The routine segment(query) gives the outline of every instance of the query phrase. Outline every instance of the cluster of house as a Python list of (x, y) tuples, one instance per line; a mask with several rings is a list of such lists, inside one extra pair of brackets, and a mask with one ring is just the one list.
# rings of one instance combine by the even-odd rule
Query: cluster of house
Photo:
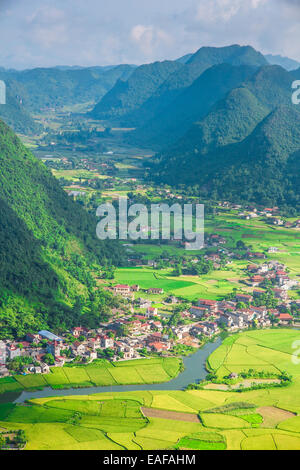
[[(273, 291), (275, 298), (276, 298), (282, 301), (288, 301), (288, 290), (299, 285), (298, 281), (290, 278), (289, 274), (288, 274), (284, 265), (276, 261), (272, 260), (259, 265), (253, 264), (248, 265), (247, 269), (249, 276), (248, 285), (251, 285), (253, 287), (257, 287), (264, 286), (266, 281), (269, 281), (273, 287), (270, 289)], [(255, 288), (252, 294), (256, 297), (259, 297), (266, 293), (264, 290)]]
[[(26, 336), (26, 340), (18, 341), (4, 340), (0, 340), (0, 377), (10, 375), (10, 372), (7, 368), (7, 363), (19, 357), (27, 358), (31, 358), (32, 362), (25, 365), (24, 368), (24, 372), (31, 373), (49, 373), (49, 365), (44, 360), (45, 355), (49, 352), (49, 345), (53, 343), (58, 343), (63, 340), (52, 333), (42, 329), (39, 333), (35, 334), (28, 333)], [(63, 357), (56, 356), (55, 363), (56, 366), (63, 366), (65, 361)], [(40, 342), (46, 340), (42, 343)]]
[[(251, 293), (237, 293), (235, 299), (219, 301), (206, 299), (201, 299), (188, 310), (181, 313), (182, 318), (187, 321), (176, 326), (169, 327), (169, 334), (165, 333), (165, 325), (168, 320), (166, 314), (160, 313), (151, 300), (141, 297), (135, 298), (135, 293), (143, 290), (150, 294), (163, 294), (163, 288), (151, 287), (147, 289), (142, 289), (137, 285), (118, 284), (112, 288), (114, 293), (128, 299), (132, 315), (128, 317), (122, 310), (114, 309), (110, 321), (99, 325), (98, 329), (89, 329), (79, 326), (64, 334), (59, 337), (49, 331), (43, 330), (35, 334), (27, 333), (25, 341), (0, 341), (0, 376), (5, 376), (10, 374), (6, 364), (17, 357), (28, 357), (32, 359), (24, 368), (24, 373), (49, 373), (49, 365), (45, 363), (45, 354), (51, 354), (55, 360), (53, 366), (60, 366), (79, 357), (86, 362), (92, 361), (98, 357), (101, 350), (110, 350), (111, 360), (139, 358), (141, 351), (167, 354), (176, 344), (197, 347), (203, 336), (211, 337), (219, 333), (222, 328), (232, 331), (245, 329), (255, 325), (260, 328), (270, 326), (272, 317), (282, 324), (288, 324), (293, 322), (293, 316), (285, 312), (294, 301), (300, 309), (300, 301), (292, 300), (288, 298), (288, 290), (299, 283), (290, 278), (284, 265), (276, 261), (267, 261), (262, 264), (248, 264), (247, 271), (249, 275), (248, 285), (252, 287)], [(267, 279), (276, 299), (280, 302), (276, 308), (268, 308), (264, 306), (255, 306), (254, 300), (266, 294), (265, 283)], [(120, 339), (117, 334), (121, 325), (125, 326), (128, 333)], [(176, 297), (171, 296), (165, 299), (165, 303), (174, 304), (180, 302)], [(73, 340), (69, 341), (71, 332)]]

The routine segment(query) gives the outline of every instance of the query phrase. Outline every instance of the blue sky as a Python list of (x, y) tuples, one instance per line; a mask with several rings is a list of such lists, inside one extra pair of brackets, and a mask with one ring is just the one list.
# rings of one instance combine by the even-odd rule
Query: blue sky
[(0, 66), (22, 69), (39, 66), (70, 65), (104, 65), (122, 63), (144, 63), (168, 58), (172, 59), (196, 50), (203, 45), (220, 46), (231, 44), (250, 44), (265, 53), (277, 53), (289, 56), (300, 61), (300, 0), (55, 0), (0, 0)]

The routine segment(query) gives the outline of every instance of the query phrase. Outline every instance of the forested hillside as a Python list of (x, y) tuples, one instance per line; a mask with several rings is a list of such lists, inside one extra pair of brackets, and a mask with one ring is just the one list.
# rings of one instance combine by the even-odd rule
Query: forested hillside
[(69, 198), (45, 166), (34, 157), (4, 123), (0, 121), (0, 208), (1, 214), (0, 237), (0, 323), (2, 336), (16, 334), (20, 336), (25, 332), (43, 327), (61, 328), (80, 323), (92, 324), (109, 313), (109, 305), (114, 305), (114, 299), (107, 293), (95, 290), (95, 283), (92, 273), (99, 273), (101, 265), (122, 263), (123, 253), (118, 242), (100, 242), (95, 235), (96, 219)]
[(16, 132), (24, 134), (30, 134), (39, 133), (42, 126), (38, 125), (24, 107), (20, 100), (16, 95), (16, 91), (12, 84), (8, 83), (6, 89), (6, 104), (0, 104), (0, 117), (7, 125), (11, 126), (14, 130)]
[[(161, 125), (165, 126), (163, 116), (174, 111), (173, 102), (178, 97), (200, 77), (204, 72), (215, 65), (222, 64), (229, 64), (237, 66), (246, 65), (252, 67), (259, 67), (267, 64), (265, 58), (258, 52), (249, 46), (242, 46), (234, 45), (232, 46), (218, 48), (212, 47), (202, 47), (194, 54), (190, 58), (182, 68), (169, 76), (164, 82), (142, 106), (124, 117), (123, 122), (127, 121), (131, 126), (144, 127), (142, 136), (138, 140), (142, 142), (142, 137), (146, 137), (148, 141), (147, 130), (151, 133), (152, 141), (154, 141), (153, 137)], [(152, 131), (153, 122), (158, 120), (154, 130)], [(181, 111), (181, 108), (176, 111)]]
[(117, 119), (131, 112), (141, 106), (172, 73), (178, 73), (185, 65), (176, 61), (165, 61), (163, 62), (157, 62), (140, 66), (133, 72), (127, 81), (119, 80), (115, 85), (102, 99), (95, 107), (91, 113), (91, 116), (97, 119)]
[(0, 79), (4, 80), (15, 92), (22, 99), (24, 108), (31, 112), (37, 113), (48, 107), (54, 108), (59, 107), (76, 105), (89, 102), (92, 104), (100, 100), (114, 85), (118, 79), (127, 80), (135, 67), (130, 65), (121, 65), (113, 67), (67, 68), (62, 67), (46, 68), (39, 68), (20, 71), (0, 71)]
[(176, 141), (187, 132), (194, 122), (198, 121), (206, 115), (217, 101), (225, 97), (228, 92), (241, 84), (255, 73), (256, 68), (251, 66), (233, 66), (225, 63), (211, 67), (207, 70), (165, 108), (157, 115), (143, 126), (138, 128), (129, 135), (129, 141), (135, 143), (159, 149)]
[[(157, 180), (177, 185), (181, 183), (193, 185), (204, 195), (237, 201), (245, 201), (268, 205), (287, 205), (295, 209), (300, 207), (299, 180), (300, 164), (299, 160), (300, 142), (299, 126), (300, 120), (300, 113), (297, 107), (290, 105), (289, 87), (281, 89), (278, 82), (276, 86), (263, 93), (262, 82), (262, 71), (245, 86), (232, 90), (224, 100), (220, 101), (202, 121), (195, 123), (185, 136), (168, 150), (160, 155), (160, 159), (153, 167)], [(266, 80), (265, 86), (272, 84)]]

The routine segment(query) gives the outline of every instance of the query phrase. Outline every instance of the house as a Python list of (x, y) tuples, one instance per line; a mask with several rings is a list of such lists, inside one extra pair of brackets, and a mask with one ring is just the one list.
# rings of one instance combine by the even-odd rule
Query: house
[(147, 307), (151, 306), (151, 301), (147, 299), (139, 298), (138, 297), (137, 302), (139, 306), (139, 308), (149, 308)]
[(201, 299), (199, 299), (197, 303), (198, 307), (206, 308), (210, 313), (215, 312), (217, 311), (218, 307), (217, 301), (213, 300)]
[(206, 334), (207, 330), (207, 328), (204, 324), (200, 323), (195, 325), (194, 325), (192, 329), (191, 328), (191, 333), (195, 336), (201, 335), (202, 334)]
[(97, 352), (95, 351), (89, 351), (91, 350), (87, 351), (86, 356), (90, 361), (92, 361), (96, 359), (97, 359)]
[(254, 312), (256, 318), (263, 318), (267, 315), (267, 311), (266, 307), (252, 307), (252, 305), (249, 309), (249, 311)]
[(159, 342), (152, 342), (154, 343), (150, 343), (149, 346), (154, 352), (159, 352), (166, 351), (170, 349), (170, 346), (166, 344)]
[(261, 273), (265, 273), (269, 271), (269, 265), (264, 263), (265, 264), (260, 265), (258, 269), (258, 272)]
[(283, 300), (286, 300), (288, 298), (288, 294), (286, 290), (279, 288), (273, 288), (272, 290), (274, 294), (275, 298)]
[(40, 335), (38, 334), (34, 334), (28, 333), (26, 336), (26, 340), (31, 343), (36, 343), (37, 345), (40, 341)]
[(93, 351), (97, 351), (95, 350), (100, 349), (101, 345), (101, 341), (100, 336), (95, 337), (97, 338), (90, 338), (88, 341), (88, 345), (91, 349)]
[(157, 263), (153, 260), (148, 260), (148, 266), (154, 267), (154, 269), (157, 265)]
[(169, 303), (173, 304), (178, 303), (178, 299), (174, 296), (169, 296), (166, 300), (167, 303)]
[(160, 321), (153, 321), (151, 324), (151, 326), (158, 329), (162, 329), (163, 327)]
[(264, 281), (264, 277), (263, 277), (260, 275), (255, 275), (254, 276), (253, 275), (251, 279), (251, 283), (253, 286), (257, 286), (259, 285)]
[(143, 333), (144, 332), (150, 331), (151, 329), (151, 325), (148, 323), (142, 323), (140, 327), (140, 331)]
[(9, 376), (10, 372), (9, 371), (6, 367), (5, 365), (1, 365), (0, 363), (0, 377), (4, 377)]
[(82, 327), (74, 327), (72, 330), (72, 334), (73, 336), (78, 338), (80, 336), (83, 334), (84, 330)]
[(265, 259), (265, 257), (264, 253), (258, 252), (248, 252), (247, 254), (248, 258), (254, 258), (261, 259)]
[[(29, 364), (29, 365), (25, 367), (26, 372), (37, 374), (41, 374), (42, 372), (42, 367), (40, 366), (36, 366), (33, 364)], [(50, 372), (50, 369), (49, 370)]]
[(139, 285), (132, 285), (130, 289), (132, 290), (130, 291), (137, 292), (141, 289), (140, 288)]
[(105, 348), (103, 349), (112, 348), (114, 345), (114, 339), (109, 337), (110, 336), (104, 335), (102, 336), (101, 337), (101, 347)]
[(231, 330), (238, 329), (242, 329), (244, 326), (243, 316), (231, 313), (223, 313), (218, 320), (218, 324), (222, 326), (224, 325), (227, 328)]
[(7, 349), (8, 357), (9, 360), (12, 360), (17, 357), (21, 356), (21, 352), (20, 348), (16, 345), (15, 344), (11, 344)]
[(115, 295), (129, 295), (131, 290), (129, 285), (119, 284), (113, 287), (113, 292), (114, 290)]
[(86, 352), (86, 348), (84, 344), (77, 342), (79, 341), (75, 341), (71, 346), (71, 349), (74, 355), (77, 356), (84, 356), (85, 352)]
[(57, 356), (59, 357), (55, 357), (55, 367), (63, 367), (65, 363), (65, 358), (61, 356)]
[(148, 307), (146, 312), (146, 316), (157, 316), (158, 314), (158, 309), (155, 307)]
[(249, 265), (247, 267), (247, 271), (252, 272), (250, 273), (254, 273), (257, 272), (258, 268), (258, 266), (254, 264)]
[(269, 247), (268, 252), (269, 253), (275, 253), (279, 251), (280, 250), (276, 247), (273, 246)]
[(253, 299), (253, 297), (252, 296), (247, 294), (240, 293), (236, 295), (236, 300), (239, 302), (250, 303)]
[(51, 354), (55, 357), (56, 356), (60, 356), (61, 352), (61, 348), (60, 344), (56, 341), (53, 341), (53, 342), (47, 344), (46, 351)]
[(207, 308), (202, 307), (192, 306), (189, 311), (192, 315), (196, 315), (198, 317), (202, 317), (208, 312)]
[(277, 317), (280, 323), (283, 324), (287, 324), (293, 321), (293, 317), (289, 314), (285, 313), (280, 313), (278, 317)]
[(238, 374), (236, 373), (232, 373), (229, 375), (229, 379), (237, 379), (238, 378)]
[(147, 291), (148, 294), (163, 294), (164, 292), (165, 291), (161, 288), (149, 288)]
[(46, 340), (52, 341), (63, 342), (63, 339), (50, 332), (46, 330), (40, 330), (38, 334), (43, 338), (48, 339)]
[(220, 331), (216, 322), (205, 322), (202, 324), (206, 327), (206, 331), (205, 334), (209, 336), (211, 336), (218, 333)]
[(243, 319), (244, 323), (248, 324), (253, 321), (256, 316), (256, 312), (252, 310), (248, 309), (242, 309), (238, 311), (238, 313)]

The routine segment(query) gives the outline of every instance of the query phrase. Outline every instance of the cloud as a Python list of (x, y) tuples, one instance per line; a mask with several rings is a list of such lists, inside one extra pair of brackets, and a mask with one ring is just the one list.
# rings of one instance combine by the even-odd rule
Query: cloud
[(133, 27), (130, 32), (130, 36), (131, 40), (135, 43), (148, 59), (155, 56), (156, 50), (164, 45), (168, 45), (172, 43), (172, 39), (171, 36), (161, 29), (157, 28), (152, 25), (148, 26), (139, 24)]
[(200, 2), (197, 8), (196, 20), (203, 22), (214, 23), (219, 21), (223, 21), (227, 22), (234, 16), (238, 13), (241, 7), (241, 0), (211, 0), (209, 3), (205, 2)]
[(43, 0), (9, 1), (0, 0), (0, 42), (6, 46), (0, 50), (0, 66), (23, 68), (66, 64), (75, 65), (90, 65), (126, 63), (143, 63), (155, 60), (174, 58), (197, 49), (202, 46), (218, 46), (236, 43), (252, 45), (263, 52), (288, 55), (300, 60), (300, 0), (184, 0), (126, 0), (113, 0), (109, 2), (104, 0)]

